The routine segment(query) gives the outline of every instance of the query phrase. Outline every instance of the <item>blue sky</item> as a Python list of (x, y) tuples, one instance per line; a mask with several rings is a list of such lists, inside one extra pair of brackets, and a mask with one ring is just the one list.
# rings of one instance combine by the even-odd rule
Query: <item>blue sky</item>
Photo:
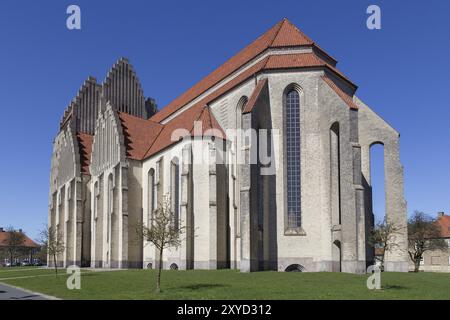
[[(339, 61), (338, 68), (359, 86), (357, 94), (401, 133), (401, 159), (405, 168), (405, 192), (409, 213), (417, 209), (433, 214), (439, 211), (450, 212), (450, 76), (450, 21), (448, 17), (450, 2), (441, 0), (417, 1), (307, 1), (159, 1), (43, 1), (3, 0), (0, 5), (0, 96), (1, 118), (0, 134), (2, 143), (0, 162), (0, 226), (12, 225), (23, 229), (34, 238), (47, 219), (49, 172), (52, 143), (62, 113), (85, 79), (91, 75), (102, 81), (111, 65), (121, 56), (127, 56), (137, 71), (146, 95), (155, 97), (160, 108), (169, 102), (284, 17), (289, 19)], [(80, 5), (82, 15), (82, 31), (69, 31), (66, 27), (66, 8), (71, 4)], [(371, 4), (380, 5), (382, 12), (382, 30), (371, 31), (366, 28), (366, 8)], [(384, 212), (381, 166), (375, 164), (375, 213)], [(381, 153), (378, 149), (373, 156), (379, 160)]]

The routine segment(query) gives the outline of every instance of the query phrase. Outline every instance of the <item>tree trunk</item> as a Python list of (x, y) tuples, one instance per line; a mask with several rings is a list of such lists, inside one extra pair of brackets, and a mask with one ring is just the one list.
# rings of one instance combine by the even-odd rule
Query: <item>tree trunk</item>
[(161, 274), (163, 263), (162, 259), (163, 255), (163, 249), (162, 247), (159, 251), (159, 260), (157, 276), (156, 291), (157, 292), (159, 293), (161, 291), (160, 284), (161, 278)]
[(420, 266), (420, 262), (421, 260), (422, 259), (418, 258), (414, 261), (414, 272), (417, 273), (419, 272)]
[(10, 251), (10, 267), (13, 267), (13, 253), (14, 252)]
[(58, 274), (57, 264), (56, 255), (57, 254), (53, 254), (54, 261), (55, 273), (56, 278)]

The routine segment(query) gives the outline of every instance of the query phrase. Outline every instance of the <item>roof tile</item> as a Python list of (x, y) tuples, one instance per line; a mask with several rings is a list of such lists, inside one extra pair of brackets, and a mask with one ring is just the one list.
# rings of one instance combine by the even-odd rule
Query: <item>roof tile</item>
[(153, 144), (162, 130), (163, 130), (163, 126), (160, 124), (150, 120), (146, 120), (123, 112), (119, 112), (119, 118), (122, 124), (127, 152), (127, 157), (137, 160), (142, 159)]
[(79, 147), (80, 159), (81, 172), (87, 174), (89, 174), (89, 167), (91, 159), (93, 136), (88, 134), (79, 132), (78, 134), (77, 132), (77, 138)]
[[(0, 247), (4, 247), (8, 246), (8, 241), (10, 234), (10, 232), (8, 231), (3, 231), (1, 232), (0, 233)], [(23, 247), (36, 248), (40, 246), (37, 244), (32, 240), (25, 234), (22, 231), (23, 237), (24, 235)]]
[(450, 216), (448, 215), (443, 215), (438, 218), (436, 222), (440, 228), (441, 230), (442, 237), (446, 238), (450, 238)]
[(242, 112), (243, 114), (248, 113), (252, 111), (264, 87), (266, 86), (268, 82), (267, 78), (263, 78), (265, 79), (260, 80), (254, 90), (248, 101), (245, 106), (243, 111)]
[[(161, 122), (184, 106), (189, 103), (236, 71), (268, 49), (273, 48), (303, 46), (310, 46), (318, 48), (324, 55), (329, 55), (287, 19), (283, 19), (253, 42), (227, 61), (222, 65), (185, 92), (155, 114), (151, 119), (157, 122)], [(313, 53), (305, 55), (295, 55), (271, 56), (268, 62), (267, 69), (284, 68), (296, 68), (310, 66), (315, 66), (326, 67), (339, 75), (349, 82), (353, 86), (357, 87), (333, 66), (335, 65), (327, 64)], [(337, 62), (331, 57), (329, 58), (334, 62)]]

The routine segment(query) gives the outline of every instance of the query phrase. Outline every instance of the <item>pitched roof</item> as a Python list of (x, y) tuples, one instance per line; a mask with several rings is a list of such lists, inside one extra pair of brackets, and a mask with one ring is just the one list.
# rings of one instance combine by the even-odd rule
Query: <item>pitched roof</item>
[(91, 135), (84, 133), (79, 133), (81, 132), (77, 133), (77, 138), (79, 147), (80, 159), (81, 172), (87, 174), (89, 174), (89, 167), (91, 159), (92, 149), (93, 139), (93, 135)]
[[(0, 247), (4, 247), (8, 246), (8, 241), (10, 236), (10, 232), (8, 231), (0, 231)], [(37, 244), (22, 232), (20, 232), (24, 237), (23, 243), (22, 247), (36, 248), (40, 246)]]
[(201, 124), (202, 132), (197, 132), (195, 127), (190, 131), (193, 136), (201, 135), (199, 136), (213, 136), (221, 138), (226, 139), (226, 135), (224, 131), (216, 119), (208, 106), (206, 106), (202, 111), (200, 115), (196, 121)]
[(436, 221), (441, 230), (442, 237), (446, 238), (450, 238), (450, 216), (448, 215), (443, 215), (439, 217), (438, 218)]
[[(336, 61), (328, 55), (310, 39), (291, 23), (287, 19), (283, 19), (252, 43), (168, 105), (148, 120), (135, 117), (125, 113), (118, 113), (124, 129), (125, 142), (127, 149), (127, 157), (142, 160), (148, 158), (178, 141), (173, 135), (174, 131), (180, 129), (193, 135), (199, 134), (194, 130), (194, 121), (200, 121), (202, 125), (202, 135), (209, 129), (217, 129), (215, 135), (226, 138), (225, 134), (209, 108), (209, 104), (230, 90), (255, 76), (263, 70), (310, 68), (324, 68), (351, 84), (352, 88), (356, 89), (356, 86), (334, 67)], [(266, 56), (248, 67), (231, 79), (187, 108), (184, 107), (221, 81), (259, 56), (269, 48), (295, 47), (298, 46), (313, 46), (325, 55), (317, 55), (316, 51), (300, 53), (274, 54)], [(357, 106), (352, 102), (352, 97), (339, 88), (332, 80), (324, 76), (324, 80), (352, 109)], [(267, 83), (267, 79), (259, 81), (243, 112), (250, 112), (264, 87)], [(166, 120), (163, 125), (159, 122)], [(327, 61), (323, 60), (324, 56)]]
[(248, 101), (245, 106), (243, 111), (242, 112), (243, 114), (251, 112), (253, 109), (263, 89), (267, 84), (268, 83), (267, 78), (265, 78), (259, 81), (258, 81), (257, 85), (254, 90)]
[[(308, 37), (287, 19), (283, 19), (253, 42), (223, 64), (166, 106), (153, 116), (152, 120), (158, 122), (162, 121), (221, 81), (270, 48), (309, 46), (317, 48), (334, 62), (336, 61), (327, 54)], [(266, 68), (274, 68), (278, 65), (283, 65), (290, 64), (289, 67), (304, 67), (309, 66), (309, 62), (318, 66), (325, 66), (337, 71), (332, 65), (326, 63), (317, 57), (318, 60), (304, 60), (303, 57), (286, 57), (289, 61), (280, 61), (280, 58), (274, 57), (270, 57), (271, 62)], [(312, 59), (311, 55), (316, 55), (312, 54), (307, 58)], [(254, 72), (262, 71), (260, 70), (256, 70)]]
[(275, 38), (274, 39), (269, 47), (281, 47), (294, 46), (311, 45), (315, 43), (300, 30), (287, 19), (285, 18), (279, 22), (280, 26)]
[(350, 108), (354, 109), (358, 109), (358, 106), (354, 102), (352, 97), (346, 93), (335, 84), (330, 78), (325, 75), (322, 78), (326, 84), (328, 84), (329, 87), (338, 94), (338, 95)]
[(138, 160), (142, 159), (156, 139), (163, 128), (161, 124), (148, 120), (143, 119), (123, 112), (118, 112), (123, 129), (124, 137), (127, 153), (127, 157)]
[[(196, 104), (195, 106), (187, 110), (164, 125), (163, 129), (154, 143), (142, 159), (145, 159), (153, 155), (179, 141), (174, 134), (174, 132), (179, 132), (186, 131), (181, 136), (186, 136), (188, 131), (192, 137), (205, 134), (221, 138), (226, 139), (225, 133), (207, 106), (200, 104)], [(202, 130), (201, 133), (194, 130), (195, 121), (200, 122)], [(205, 132), (209, 129), (214, 129), (214, 131)]]
[[(125, 113), (119, 112), (119, 118), (122, 124), (127, 152), (127, 157), (136, 160), (143, 160), (153, 155), (179, 141), (173, 134), (178, 130), (184, 136), (188, 135), (193, 136), (202, 135), (213, 136), (225, 139), (225, 133), (207, 106), (201, 105), (191, 108), (179, 116), (170, 121), (164, 125), (155, 122), (151, 120), (145, 120)], [(200, 122), (202, 130), (198, 132), (193, 128), (196, 121)]]

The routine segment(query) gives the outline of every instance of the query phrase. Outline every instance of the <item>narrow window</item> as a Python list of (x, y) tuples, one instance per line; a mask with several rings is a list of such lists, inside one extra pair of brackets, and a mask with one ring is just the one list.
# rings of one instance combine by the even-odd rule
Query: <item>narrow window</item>
[(178, 160), (179, 159), (175, 158), (171, 161), (171, 172), (170, 170), (171, 176), (171, 204), (174, 216), (174, 225), (175, 229), (179, 229), (179, 165)]
[(155, 193), (156, 189), (155, 178), (155, 171), (154, 169), (150, 169), (148, 175), (148, 226), (150, 226), (155, 208), (155, 199), (156, 201)]
[(242, 136), (243, 138), (242, 129), (242, 113), (248, 101), (248, 97), (244, 96), (239, 99), (236, 109), (235, 129), (236, 127), (235, 146), (235, 163), (234, 170), (235, 170), (233, 182), (233, 191), (234, 203), (235, 213), (234, 211), (235, 219), (235, 226), (236, 234), (240, 236), (240, 175), (241, 165), (243, 161), (241, 150), (242, 150)]
[(301, 183), (300, 154), (300, 100), (299, 93), (294, 88), (293, 90), (288, 91), (285, 97), (285, 112), (284, 116), (285, 126), (286, 163), (287, 195), (287, 226), (291, 229), (299, 228), (301, 225)]
[(111, 173), (108, 178), (108, 200), (107, 205), (108, 203), (107, 220), (107, 242), (108, 244), (111, 236), (111, 216), (113, 212), (113, 206), (114, 202), (113, 195), (114, 187), (113, 176)]
[(340, 176), (340, 140), (339, 123), (335, 122), (330, 129), (330, 163), (331, 185), (331, 209), (332, 225), (341, 225), (341, 199)]

